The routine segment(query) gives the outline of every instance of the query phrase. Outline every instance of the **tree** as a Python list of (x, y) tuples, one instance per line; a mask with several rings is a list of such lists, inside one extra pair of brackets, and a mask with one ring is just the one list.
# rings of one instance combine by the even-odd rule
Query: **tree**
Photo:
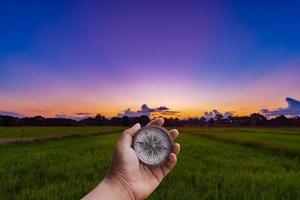
[(234, 116), (232, 119), (232, 125), (235, 126), (251, 126), (251, 118), (248, 116)]
[(208, 125), (210, 127), (214, 127), (214, 122), (215, 122), (213, 118), (211, 118), (210, 120), (209, 118)]
[(216, 126), (217, 125), (219, 126), (225, 124), (223, 115), (221, 114), (217, 114), (215, 117)]
[(251, 119), (251, 123), (256, 126), (263, 126), (267, 125), (268, 120), (267, 119), (267, 118), (262, 115), (257, 113), (254, 113), (250, 115)]
[(130, 118), (127, 116), (123, 116), (122, 119), (122, 126), (130, 126), (131, 124)]
[(148, 116), (147, 115), (143, 115), (138, 118), (138, 123), (139, 123), (143, 126), (144, 126), (150, 122), (150, 120)]
[(286, 117), (283, 115), (281, 115), (273, 119), (271, 119), (270, 124), (274, 126), (289, 126), (291, 125), (291, 121)]

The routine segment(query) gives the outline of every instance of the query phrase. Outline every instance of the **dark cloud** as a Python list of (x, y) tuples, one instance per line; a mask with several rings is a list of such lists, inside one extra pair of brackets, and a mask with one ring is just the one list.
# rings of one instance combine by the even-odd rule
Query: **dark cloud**
[(150, 108), (145, 104), (144, 103), (141, 107), (141, 108), (140, 112), (149, 113), (154, 112), (157, 110), (155, 109)]
[[(143, 115), (143, 113), (139, 111), (135, 112), (130, 110), (132, 109), (129, 108), (127, 109), (122, 113), (120, 113), (119, 112), (118, 117), (128, 116), (129, 117), (137, 117)], [(146, 114), (147, 116), (149, 115), (147, 114)]]
[(75, 115), (84, 116), (88, 116), (93, 115), (91, 113), (87, 112), (79, 112), (74, 114), (77, 114)]
[(0, 111), (0, 115), (5, 116), (9, 116), (21, 118), (25, 116), (24, 115), (20, 113), (7, 111)]
[(296, 116), (300, 116), (300, 101), (297, 100), (289, 97), (288, 97), (284, 100), (287, 102), (288, 106), (285, 108), (280, 108), (272, 110), (264, 109), (263, 109), (259, 112), (262, 112), (260, 113), (267, 117), (275, 117), (281, 115), (289, 116), (292, 117)]
[(144, 115), (151, 117), (152, 114), (173, 115), (180, 113), (177, 111), (173, 111), (166, 107), (167, 106), (162, 106), (155, 108), (151, 108), (149, 107), (145, 104), (144, 103), (141, 107), (141, 109), (137, 111), (133, 111), (129, 108), (122, 113), (118, 114), (118, 117), (128, 116), (129, 117), (138, 117)]
[(205, 112), (204, 115), (205, 118), (208, 119), (215, 118), (216, 115), (222, 115), (220, 112), (214, 109), (215, 110)]
[(179, 111), (175, 111), (167, 110), (165, 111), (160, 111), (159, 113), (165, 114), (168, 115), (173, 115), (181, 113)]
[(161, 106), (155, 109), (161, 111), (166, 111), (170, 109), (165, 106)]
[(228, 111), (230, 112), (226, 112), (223, 114), (224, 118), (233, 117), (234, 113), (234, 111)]
[(208, 120), (214, 118), (218, 115), (221, 115), (225, 118), (227, 118), (234, 115), (234, 112), (232, 111), (223, 112), (225, 113), (223, 114), (215, 109), (211, 111), (204, 112), (204, 117)]
[(55, 118), (69, 118), (72, 117), (65, 114), (57, 114), (56, 113)]

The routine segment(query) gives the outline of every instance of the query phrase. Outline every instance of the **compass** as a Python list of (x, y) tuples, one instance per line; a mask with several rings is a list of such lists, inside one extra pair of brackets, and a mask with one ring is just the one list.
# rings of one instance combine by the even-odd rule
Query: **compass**
[(132, 145), (137, 155), (137, 156), (141, 162), (149, 166), (156, 166), (163, 165), (164, 163), (168, 161), (169, 154), (170, 154), (172, 150), (173, 140), (166, 129), (160, 126), (154, 125), (149, 125), (142, 128), (135, 134)]

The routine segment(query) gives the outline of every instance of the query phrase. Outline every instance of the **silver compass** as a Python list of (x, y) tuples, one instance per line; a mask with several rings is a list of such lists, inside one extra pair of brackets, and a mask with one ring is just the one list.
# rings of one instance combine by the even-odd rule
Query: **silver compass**
[(162, 165), (166, 162), (167, 162), (169, 154), (171, 153), (172, 149), (173, 140), (166, 129), (160, 126), (154, 125), (149, 125), (140, 129), (135, 135), (132, 146), (141, 162), (149, 166), (157, 166)]

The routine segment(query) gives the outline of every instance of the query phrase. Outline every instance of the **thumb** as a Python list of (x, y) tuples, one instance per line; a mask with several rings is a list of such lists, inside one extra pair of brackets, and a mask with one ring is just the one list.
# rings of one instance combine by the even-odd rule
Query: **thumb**
[(132, 142), (132, 138), (137, 131), (141, 128), (141, 125), (138, 123), (135, 124), (135, 125), (130, 128), (125, 130), (122, 134), (121, 139), (120, 137), (119, 143), (127, 146), (131, 146)]
[(141, 125), (138, 123), (135, 124), (135, 125), (128, 129), (123, 132), (126, 133), (132, 136), (133, 137), (136, 132), (141, 128)]

